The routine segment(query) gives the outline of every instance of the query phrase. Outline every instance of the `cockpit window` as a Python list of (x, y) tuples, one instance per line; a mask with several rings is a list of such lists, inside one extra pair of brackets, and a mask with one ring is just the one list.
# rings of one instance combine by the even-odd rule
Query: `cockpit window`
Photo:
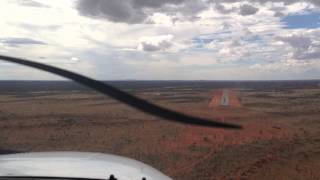
[[(285, 177), (292, 179), (320, 179), (320, 157), (319, 153), (320, 141), (320, 3), (316, 0), (257, 0), (251, 1), (229, 0), (115, 0), (0, 0), (0, 177), (14, 171), (6, 159), (21, 153), (42, 152), (69, 152), (71, 156), (83, 152), (110, 154), (137, 160), (153, 167), (169, 177), (179, 180), (244, 179), (281, 179)], [(46, 165), (53, 174), (57, 168)], [(28, 177), (1, 177), (22, 179)]]

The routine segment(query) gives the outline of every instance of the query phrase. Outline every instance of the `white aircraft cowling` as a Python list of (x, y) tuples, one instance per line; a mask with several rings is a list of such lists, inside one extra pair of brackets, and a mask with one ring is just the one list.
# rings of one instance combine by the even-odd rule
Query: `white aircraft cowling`
[(0, 176), (23, 177), (48, 177), (71, 178), (105, 179), (109, 179), (110, 175), (114, 175), (119, 180), (141, 180), (144, 178), (147, 180), (172, 180), (172, 179), (150, 166), (138, 161), (124, 157), (113, 155), (98, 153), (70, 152), (38, 152), (34, 153), (22, 153), (6, 155), (0, 155)]

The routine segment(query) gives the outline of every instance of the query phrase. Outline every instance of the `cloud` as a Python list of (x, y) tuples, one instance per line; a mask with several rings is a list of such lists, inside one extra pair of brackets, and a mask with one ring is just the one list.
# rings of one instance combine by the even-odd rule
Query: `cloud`
[(133, 5), (129, 2), (131, 1), (121, 0), (80, 0), (77, 5), (77, 9), (78, 9), (81, 15), (97, 18), (105, 18), (111, 21), (117, 22), (138, 23), (144, 21), (147, 16), (145, 13), (138, 8), (133, 7)]
[(170, 49), (173, 45), (172, 39), (173, 41), (173, 35), (160, 35), (162, 36), (144, 37), (140, 38), (140, 40), (137, 48), (138, 50), (151, 52), (156, 51), (164, 51)]
[(247, 1), (244, 3), (240, 0), (78, 0), (76, 5), (77, 9), (81, 15), (93, 18), (104, 19), (114, 22), (119, 22), (131, 24), (146, 23), (149, 17), (156, 13), (162, 13), (171, 16), (175, 20), (197, 20), (199, 13), (212, 8), (222, 14), (228, 14), (236, 12), (243, 16), (255, 15), (259, 10), (264, 8), (264, 6), (272, 4), (276, 4), (277, 7), (272, 7), (268, 9), (274, 12), (275, 17), (283, 16), (286, 9), (285, 6), (291, 5), (297, 3), (308, 3), (316, 6), (320, 6), (320, 1), (316, 0), (259, 0)]
[(209, 0), (158, 0), (88, 0), (78, 0), (76, 6), (77, 9), (80, 15), (92, 18), (102, 19), (106, 19), (113, 22), (119, 22), (131, 24), (148, 23), (153, 21), (149, 19), (156, 13), (159, 13), (167, 15), (171, 17), (173, 22), (177, 21), (190, 21), (199, 20), (198, 14), (204, 11), (209, 10), (213, 7), (214, 10), (222, 14), (238, 13), (243, 16), (255, 15), (265, 4), (270, 3), (277, 4), (277, 7), (271, 7), (269, 10), (274, 12), (274, 15), (278, 17), (284, 15), (285, 6), (289, 4), (293, 4), (297, 2), (303, 2), (305, 1), (291, 0), (276, 1), (274, 0), (256, 0), (251, 3), (244, 3), (239, 0), (215, 0), (217, 1)]
[(75, 57), (71, 57), (69, 60), (70, 62), (75, 63), (79, 61), (79, 58)]
[[(291, 15), (303, 15), (309, 12), (317, 11), (316, 5), (320, 1), (314, 0), (254, 0), (250, 1), (230, 0), (80, 0), (66, 1), (62, 0), (48, 1), (32, 0), (35, 2), (44, 3), (52, 8), (35, 8), (38, 4), (25, 1), (24, 5), (17, 0), (0, 1), (0, 15), (5, 20), (0, 22), (1, 35), (0, 40), (1, 53), (26, 57), (65, 68), (69, 68), (100, 79), (143, 79), (147, 77), (151, 79), (168, 79), (172, 78), (185, 79), (231, 79), (265, 78), (259, 69), (279, 70), (271, 73), (266, 76), (278, 79), (286, 76), (291, 78), (295, 72), (289, 69), (309, 69), (320, 70), (320, 65), (315, 66), (315, 61), (319, 61), (320, 31), (316, 28), (303, 28), (287, 29), (281, 19)], [(279, 77), (280, 70), (288, 72)], [(255, 70), (248, 69), (255, 64)], [(304, 78), (306, 74), (300, 74), (300, 78)], [(6, 16), (13, 11), (13, 16)]]
[(309, 2), (310, 2), (317, 6), (320, 6), (320, 1), (318, 0), (309, 0)]
[(155, 8), (159, 8), (163, 6), (165, 4), (174, 4), (176, 5), (181, 3), (185, 0), (133, 0), (133, 2), (132, 2), (135, 7), (140, 8), (146, 7)]
[(274, 14), (275, 17), (283, 17), (284, 15), (285, 14), (279, 11), (276, 11)]
[[(93, 18), (102, 19), (106, 19), (113, 22), (119, 22), (131, 24), (149, 23), (153, 21), (149, 19), (156, 13), (159, 13), (167, 15), (171, 17), (173, 22), (178, 21), (194, 21), (200, 19), (198, 14), (207, 10), (213, 9), (220, 14), (225, 14), (238, 13), (243, 16), (255, 15), (260, 9), (266, 9), (265, 6), (269, 6), (269, 11), (272, 11), (275, 17), (283, 16), (291, 12), (285, 7), (293, 4), (302, 3), (307, 4), (308, 2), (315, 6), (320, 6), (320, 3), (316, 0), (310, 0), (306, 1), (300, 0), (256, 0), (243, 2), (239, 0), (165, 0), (78, 0), (76, 6), (80, 15)], [(291, 10), (299, 10), (298, 6)], [(305, 6), (300, 6), (301, 8)]]
[(302, 34), (296, 34), (288, 36), (282, 37), (277, 37), (276, 39), (286, 44), (290, 45), (292, 52), (291, 57), (298, 60), (320, 59), (320, 38), (318, 38), (317, 31), (314, 31), (314, 32)]
[(240, 6), (240, 14), (244, 16), (251, 15), (255, 14), (259, 9), (255, 7), (248, 4), (243, 4), (245, 5)]
[(292, 36), (278, 37), (277, 39), (283, 42), (288, 43), (288, 44), (296, 49), (305, 50), (309, 48), (312, 42), (310, 38), (308, 37), (307, 37), (300, 35), (290, 35)]
[[(269, 76), (275, 79), (306, 79), (310, 78), (311, 79), (315, 78), (319, 76), (319, 72), (320, 62), (318, 61), (303, 61), (291, 59), (286, 59), (288, 60), (282, 60), (277, 62), (266, 64), (267, 63), (257, 64), (252, 65), (247, 68), (254, 72), (259, 72), (259, 74), (265, 74), (265, 76)], [(316, 71), (316, 73), (310, 73), (310, 71)], [(278, 77), (273, 76), (275, 75), (273, 74), (277, 74)]]
[(14, 47), (22, 45), (46, 45), (46, 43), (41, 41), (36, 40), (29, 38), (0, 38), (0, 43), (5, 44), (9, 46)]
[[(320, 2), (317, 0), (252, 0), (247, 2), (258, 3), (260, 3), (258, 4), (264, 5), (268, 3), (278, 3), (278, 4), (280, 3), (284, 5), (289, 5), (299, 2), (308, 2), (318, 6), (320, 5)], [(222, 3), (231, 3), (244, 2), (241, 0), (213, 0), (211, 1)]]
[(61, 28), (63, 26), (59, 25), (36, 25), (28, 23), (21, 23), (17, 24), (13, 24), (13, 25), (22, 27), (22, 28), (31, 30), (32, 31), (41, 31), (46, 30), (51, 31), (55, 31)]
[(94, 18), (108, 19), (109, 21), (118, 22), (122, 22), (132, 24), (142, 23), (146, 21), (148, 17), (152, 16), (154, 13), (159, 12), (173, 16), (179, 19), (182, 17), (191, 19), (195, 17), (195, 15), (205, 9), (210, 8), (205, 0), (193, 1), (195, 0), (79, 0), (76, 7), (80, 14), (81, 15)]
[(33, 0), (19, 0), (18, 3), (23, 6), (35, 7), (44, 8), (48, 8), (50, 7), (46, 5)]
[(214, 7), (215, 7), (215, 8), (219, 13), (228, 14), (233, 12), (237, 9), (233, 7), (231, 8), (226, 8), (223, 4), (219, 3), (216, 3)]

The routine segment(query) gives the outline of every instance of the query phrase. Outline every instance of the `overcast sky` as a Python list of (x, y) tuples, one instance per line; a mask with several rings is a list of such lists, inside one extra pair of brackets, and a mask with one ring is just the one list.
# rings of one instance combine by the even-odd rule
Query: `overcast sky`
[[(71, 1), (63, 0), (0, 0), (0, 54), (22, 57), (64, 68), (102, 80), (240, 80), (308, 79), (319, 79), (320, 75), (320, 0), (254, 0), (250, 1), (230, 0), (80, 0)], [(19, 66), (0, 62), (0, 79), (49, 80), (58, 78), (49, 74)]]

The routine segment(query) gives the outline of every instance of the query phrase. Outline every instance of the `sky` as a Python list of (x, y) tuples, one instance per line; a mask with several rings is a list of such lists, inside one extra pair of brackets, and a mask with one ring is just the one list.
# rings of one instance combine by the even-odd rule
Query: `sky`
[[(320, 0), (253, 0), (249, 1), (231, 0), (72, 0), (0, 0), (0, 54), (24, 58), (66, 69), (100, 80), (275, 80), (320, 79)], [(26, 67), (0, 62), (0, 80), (61, 80), (59, 77)]]

